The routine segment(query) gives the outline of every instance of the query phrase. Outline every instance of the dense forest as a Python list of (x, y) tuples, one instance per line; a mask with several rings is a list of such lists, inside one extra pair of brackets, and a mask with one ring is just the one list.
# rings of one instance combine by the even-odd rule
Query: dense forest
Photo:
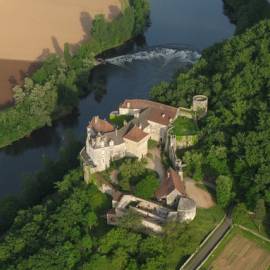
[(200, 60), (188, 71), (178, 75), (172, 83), (163, 83), (153, 88), (151, 94), (152, 98), (176, 106), (186, 106), (192, 102), (192, 96), (196, 94), (206, 94), (209, 98), (209, 109), (208, 116), (200, 122), (201, 131), (199, 144), (183, 156), (188, 165), (187, 172), (199, 179), (205, 178), (214, 179), (221, 175), (233, 178), (233, 189), (237, 200), (244, 201), (252, 210), (261, 198), (270, 206), (270, 143), (270, 86), (269, 82), (270, 74), (270, 21), (262, 21), (242, 34), (224, 42), (216, 45), (204, 51)]
[(223, 213), (219, 208), (203, 209), (199, 210), (196, 218), (190, 225), (175, 223), (168, 224), (162, 236), (151, 235), (128, 230), (123, 227), (111, 227), (106, 225), (105, 213), (111, 207), (109, 198), (97, 190), (96, 186), (85, 184), (82, 178), (82, 168), (72, 170), (60, 181), (56, 183), (56, 193), (50, 196), (41, 204), (27, 210), (20, 210), (11, 228), (2, 238), (0, 242), (0, 270), (6, 270), (25, 269), (46, 270), (70, 269), (103, 270), (107, 269), (116, 270), (173, 270), (193, 252), (205, 236), (222, 217)]
[(261, 20), (264, 19), (270, 18), (270, 8), (269, 3), (265, 0), (223, 0), (224, 2), (224, 9), (226, 14), (230, 18), (232, 22), (236, 24), (236, 33), (241, 33), (248, 28), (252, 27), (253, 26)]
[(95, 61), (95, 56), (106, 50), (120, 45), (143, 31), (148, 21), (149, 7), (148, 2), (144, 0), (132, 0), (128, 6), (123, 8), (122, 14), (117, 18), (111, 22), (107, 22), (103, 16), (98, 16), (94, 19), (91, 31), (91, 40), (81, 45), (77, 52), (73, 56), (70, 52), (68, 44), (64, 47), (64, 56), (56, 55), (51, 55), (35, 73), (30, 78), (26, 78), (23, 86), (18, 86), (14, 88), (14, 92), (15, 106), (2, 111), (0, 115), (0, 148), (28, 135), (34, 130), (46, 125), (51, 125), (53, 120), (71, 112), (74, 107), (78, 104), (80, 96), (84, 95), (90, 91), (88, 82), (89, 72), (94, 67)]

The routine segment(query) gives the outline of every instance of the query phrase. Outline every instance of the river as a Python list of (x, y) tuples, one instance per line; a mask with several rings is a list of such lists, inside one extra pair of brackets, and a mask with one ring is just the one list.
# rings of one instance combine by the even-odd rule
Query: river
[[(78, 111), (72, 115), (56, 123), (51, 128), (43, 128), (33, 133), (30, 138), (24, 139), (0, 151), (0, 198), (20, 191), (25, 175), (36, 172), (42, 168), (44, 156), (54, 159), (58, 157), (60, 147), (65, 141), (67, 134), (71, 132), (83, 140), (85, 135), (85, 127), (92, 116), (97, 115), (104, 117), (117, 108), (118, 104), (126, 98), (147, 98), (151, 87), (163, 80), (170, 80), (176, 71), (196, 61), (201, 50), (227, 38), (233, 35), (235, 28), (223, 13), (223, 5), (222, 0), (150, 0), (151, 10), (151, 25), (146, 31), (144, 37), (130, 45), (124, 52), (125, 57), (115, 58), (120, 55), (111, 56), (109, 60), (110, 64), (97, 67), (91, 74), (91, 84), (95, 89), (98, 84), (103, 90), (105, 95), (95, 95), (94, 91), (89, 95), (81, 100)], [(123, 54), (123, 51), (117, 53)]]

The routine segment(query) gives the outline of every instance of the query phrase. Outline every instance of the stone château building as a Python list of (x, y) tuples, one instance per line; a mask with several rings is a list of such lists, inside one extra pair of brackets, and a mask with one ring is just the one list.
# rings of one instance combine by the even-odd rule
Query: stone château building
[(175, 170), (170, 168), (155, 194), (157, 202), (150, 202), (134, 196), (131, 194), (123, 194), (114, 188), (112, 184), (101, 179), (97, 179), (97, 187), (104, 193), (109, 194), (112, 198), (113, 209), (107, 213), (107, 223), (116, 225), (119, 218), (129, 210), (135, 212), (143, 217), (142, 224), (146, 227), (159, 233), (162, 229), (162, 225), (166, 220), (171, 219), (182, 221), (189, 221), (194, 219), (196, 214), (196, 206), (194, 201), (186, 196), (181, 160), (177, 159), (176, 154), (177, 146), (175, 142), (175, 137), (170, 134), (172, 124), (178, 116), (199, 119), (207, 114), (208, 100), (206, 96), (199, 96), (194, 96), (192, 105), (190, 109), (182, 108), (178, 108), (147, 100), (137, 99), (127, 99), (120, 105), (118, 111), (112, 113), (115, 117), (128, 116), (132, 117), (130, 121), (124, 121), (123, 127), (119, 128), (106, 120), (101, 119), (97, 116), (94, 116), (87, 127), (87, 132), (86, 143), (80, 154), (83, 164), (85, 181), (88, 182), (91, 174), (105, 170), (110, 167), (111, 161), (121, 159), (125, 157), (135, 157), (140, 159), (147, 155), (148, 149), (148, 142), (150, 139), (164, 145), (169, 157), (174, 165)]
[[(127, 157), (136, 157), (140, 159), (147, 154), (148, 148), (148, 140), (151, 139), (161, 143), (165, 143), (167, 136), (167, 131), (169, 126), (181, 113), (181, 108), (177, 108), (149, 100), (135, 99), (127, 99), (119, 106), (119, 110), (113, 113), (119, 116), (123, 115), (127, 115), (135, 117), (130, 121), (125, 123), (123, 127), (119, 128), (115, 127), (106, 120), (101, 119), (97, 116), (93, 117), (87, 128), (87, 133), (86, 144), (81, 153), (82, 160), (89, 173), (99, 172), (109, 168), (111, 161)], [(207, 98), (203, 96), (194, 96), (191, 109), (186, 109), (185, 114), (192, 115), (195, 111), (204, 115), (207, 111)]]

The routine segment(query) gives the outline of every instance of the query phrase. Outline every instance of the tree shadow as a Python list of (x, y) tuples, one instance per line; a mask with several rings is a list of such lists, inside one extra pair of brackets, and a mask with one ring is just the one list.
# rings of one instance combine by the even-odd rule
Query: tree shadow
[(51, 37), (52, 43), (54, 50), (57, 54), (62, 56), (64, 52), (59, 43), (56, 37), (54, 36)]
[(108, 18), (109, 20), (113, 20), (114, 19), (122, 13), (118, 6), (112, 5), (109, 6), (109, 11)]
[(51, 53), (49, 48), (44, 48), (46, 49), (43, 49), (40, 55), (36, 58), (36, 62), (40, 62), (45, 60)]
[(90, 39), (91, 33), (91, 31), (93, 20), (91, 16), (88, 12), (81, 12), (80, 15), (80, 19), (81, 27), (84, 33), (84, 34), (80, 42), (81, 43)]
[(0, 150), (0, 152), (4, 152), (6, 155), (13, 156), (17, 156), (23, 153), (28, 150), (35, 149), (43, 147), (47, 147), (53, 144), (53, 145), (60, 146), (61, 142), (61, 139), (59, 135), (54, 127), (44, 127), (42, 128), (32, 132), (29, 136), (19, 140), (8, 146)]

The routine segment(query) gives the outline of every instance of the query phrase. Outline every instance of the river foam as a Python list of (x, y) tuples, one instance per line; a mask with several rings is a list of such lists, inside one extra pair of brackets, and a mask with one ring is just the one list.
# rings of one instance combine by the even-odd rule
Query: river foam
[(143, 50), (133, 53), (106, 59), (105, 62), (111, 64), (119, 66), (122, 66), (128, 63), (131, 63), (135, 61), (147, 61), (157, 59), (165, 60), (164, 61), (166, 64), (172, 60), (177, 60), (182, 63), (189, 63), (193, 64), (194, 63), (199, 59), (201, 55), (198, 52), (186, 49), (169, 48), (163, 47), (155, 47), (157, 48), (146, 49), (148, 50)]

